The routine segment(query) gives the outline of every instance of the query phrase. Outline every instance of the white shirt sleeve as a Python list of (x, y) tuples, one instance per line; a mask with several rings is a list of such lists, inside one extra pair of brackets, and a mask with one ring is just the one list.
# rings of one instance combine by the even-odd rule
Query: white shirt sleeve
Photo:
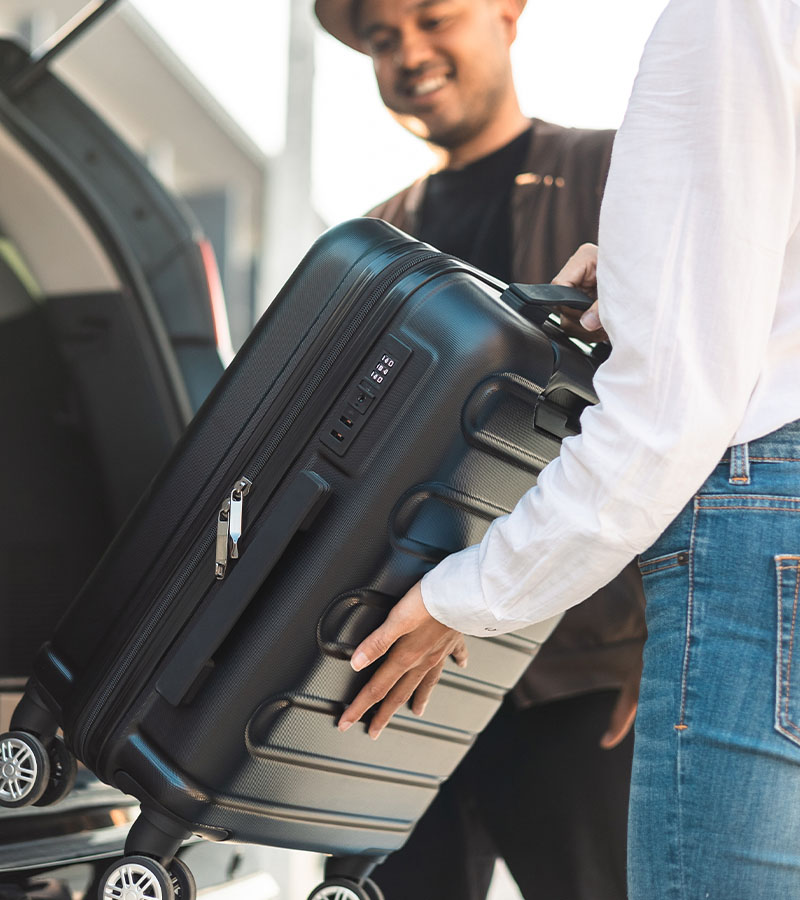
[(767, 350), (789, 235), (797, 224), (793, 200), (796, 170), (799, 99), (797, 55), (799, 43), (797, 0), (671, 0), (646, 46), (624, 122), (616, 139), (600, 222), (598, 285), (601, 316), (614, 349), (594, 380), (600, 403), (582, 414), (582, 434), (564, 441), (560, 457), (543, 470), (538, 485), (524, 496), (512, 513), (495, 521), (480, 544), (447, 558), (422, 580), (423, 599), (435, 619), (470, 634), (512, 631), (571, 607), (607, 583), (638, 553), (650, 546), (705, 480), (737, 433), (756, 385)]

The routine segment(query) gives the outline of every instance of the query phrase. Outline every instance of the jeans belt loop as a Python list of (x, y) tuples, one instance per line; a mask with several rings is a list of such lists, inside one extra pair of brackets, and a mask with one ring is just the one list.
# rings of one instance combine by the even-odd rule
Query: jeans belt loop
[(733, 484), (744, 485), (750, 484), (750, 472), (749, 449), (747, 442), (732, 447), (730, 457), (730, 470), (729, 483)]

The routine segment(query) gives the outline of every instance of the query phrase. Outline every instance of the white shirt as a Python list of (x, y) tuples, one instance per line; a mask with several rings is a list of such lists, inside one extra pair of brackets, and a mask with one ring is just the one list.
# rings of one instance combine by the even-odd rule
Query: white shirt
[(623, 124), (616, 139), (600, 222), (598, 284), (601, 317), (614, 349), (594, 380), (600, 403), (582, 414), (582, 434), (564, 441), (561, 453), (509, 515), (494, 521), (481, 544), (447, 558), (422, 580), (425, 607), (437, 620), (469, 634), (505, 633), (549, 617), (580, 602), (614, 577), (633, 557), (650, 546), (702, 484), (729, 446), (762, 436), (800, 417), (800, 171), (800, 0), (671, 0), (647, 43)]

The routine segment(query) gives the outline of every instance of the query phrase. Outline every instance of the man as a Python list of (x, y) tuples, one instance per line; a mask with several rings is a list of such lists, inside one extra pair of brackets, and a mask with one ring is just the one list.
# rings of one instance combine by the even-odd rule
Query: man
[[(481, 900), (486, 896), (496, 858), (503, 856), (525, 897), (552, 900), (622, 900), (625, 896), (625, 830), (632, 741), (625, 736), (635, 712), (635, 687), (619, 693), (628, 682), (635, 684), (644, 630), (639, 579), (628, 569), (619, 580), (568, 614), (509, 699), (422, 819), (407, 844), (372, 875), (390, 900)], [(338, 39), (372, 58), (382, 99), (403, 126), (439, 149), (444, 167), (398, 194), (370, 213), (507, 281), (549, 282), (578, 244), (596, 239), (600, 200), (613, 140), (612, 132), (566, 129), (523, 116), (511, 74), (510, 51), (524, 0), (315, 0), (316, 13), (323, 26)]]

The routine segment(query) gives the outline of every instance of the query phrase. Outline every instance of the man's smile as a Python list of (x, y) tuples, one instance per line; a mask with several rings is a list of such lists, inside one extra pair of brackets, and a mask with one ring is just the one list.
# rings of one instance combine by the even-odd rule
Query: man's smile
[(450, 71), (440, 71), (434, 73), (426, 72), (414, 75), (408, 75), (398, 80), (397, 93), (412, 100), (427, 99), (441, 90), (454, 78), (454, 73)]
[(447, 76), (441, 75), (442, 76), (427, 77), (413, 84), (409, 88), (410, 95), (418, 97), (426, 96), (440, 89), (446, 84), (448, 80)]

